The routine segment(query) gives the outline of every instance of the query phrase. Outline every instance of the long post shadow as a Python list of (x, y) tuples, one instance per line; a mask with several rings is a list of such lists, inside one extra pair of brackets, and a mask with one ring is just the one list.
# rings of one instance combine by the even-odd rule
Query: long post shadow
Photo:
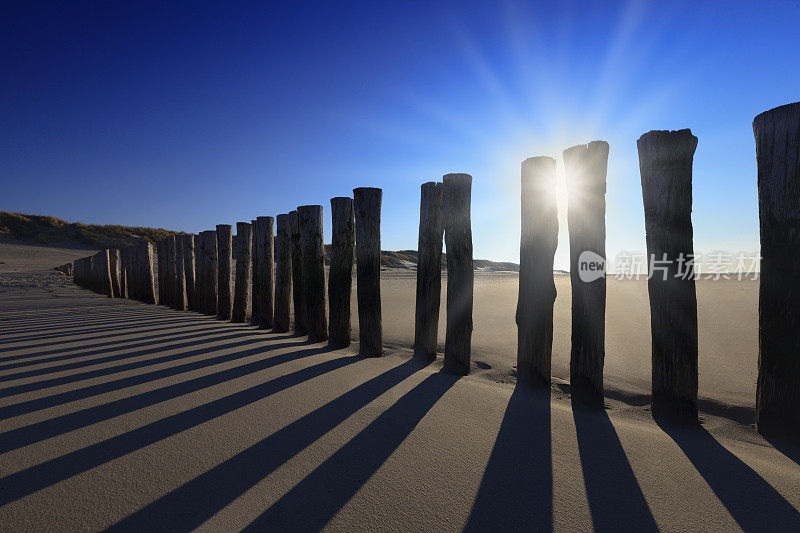
[(800, 531), (800, 513), (773, 487), (749, 466), (719, 443), (706, 429), (700, 426), (687, 428), (675, 426), (662, 422), (658, 425), (676, 443), (733, 517), (744, 532), (767, 531)]
[[(304, 345), (308, 341), (275, 344), (221, 355), (184, 364), (94, 385), (80, 389), (71, 390), (45, 397), (13, 404), (0, 408), (0, 420), (83, 399), (137, 385), (228, 362), (278, 349)], [(237, 347), (255, 343), (260, 341), (256, 339), (216, 347), (210, 352), (223, 351)], [(210, 353), (206, 348), (191, 352), (195, 355)]]
[(428, 377), (399, 399), (364, 429), (289, 491), (248, 526), (244, 531), (261, 531), (265, 529), (291, 531), (317, 531), (323, 528), (330, 520), (379, 468), (413, 430), (433, 406), (457, 381), (459, 377), (441, 372)]
[(615, 532), (621, 529), (640, 532), (659, 530), (643, 494), (614, 427), (605, 411), (588, 408), (577, 402), (573, 401), (572, 407), (577, 436), (579, 453), (590, 511), (595, 531), (604, 531)]
[[(241, 408), (296, 385), (332, 371), (363, 360), (356, 356), (347, 356), (322, 362), (182, 412), (164, 418), (133, 430), (28, 468), (0, 479), (0, 507), (47, 487), (157, 442)], [(331, 349), (325, 347), (306, 350), (302, 355), (292, 354), (299, 357), (323, 353)]]
[(553, 531), (553, 482), (550, 391), (535, 390), (523, 385), (517, 385), (510, 399), (466, 526), (464, 531), (485, 531), (499, 529), (506, 529), (514, 531)]
[(365, 382), (319, 408), (307, 414), (231, 458), (167, 494), (124, 519), (110, 529), (121, 531), (138, 531), (156, 528), (167, 530), (191, 530), (198, 527), (212, 516), (278, 468), (352, 415), (362, 407), (368, 404), (427, 365), (412, 359), (389, 370)]

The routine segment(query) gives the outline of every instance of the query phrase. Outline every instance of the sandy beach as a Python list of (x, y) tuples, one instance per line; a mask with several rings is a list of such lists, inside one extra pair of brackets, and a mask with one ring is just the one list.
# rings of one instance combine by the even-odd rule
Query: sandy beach
[[(476, 274), (472, 373), (462, 379), (441, 372), (441, 359), (427, 367), (411, 359), (415, 285), (413, 272), (385, 271), (381, 279), (386, 356), (375, 359), (357, 358), (358, 346), (338, 351), (286, 334), (274, 334), (188, 312), (106, 298), (76, 287), (49, 269), (87, 251), (1, 244), (0, 258), (0, 522), (3, 530), (203, 530), (394, 530), (431, 531), (484, 530), (787, 531), (800, 529), (800, 454), (796, 448), (766, 441), (752, 429), (757, 357), (757, 281), (698, 281), (701, 428), (658, 426), (649, 415), (649, 313), (646, 281), (608, 281), (605, 381), (608, 393), (605, 413), (573, 408), (568, 392), (570, 305), (568, 276), (557, 277), (553, 371), (555, 379), (550, 394), (515, 386), (515, 374), (517, 277), (511, 274)], [(353, 339), (359, 338), (354, 312)], [(439, 339), (444, 342), (444, 312)]]

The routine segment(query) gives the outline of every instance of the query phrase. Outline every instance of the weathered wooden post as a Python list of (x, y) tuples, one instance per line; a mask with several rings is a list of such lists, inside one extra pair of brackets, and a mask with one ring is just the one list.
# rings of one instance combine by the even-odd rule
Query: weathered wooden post
[(110, 264), (110, 249), (105, 249), (97, 254), (99, 261), (99, 268), (98, 273), (100, 277), (99, 280), (100, 284), (99, 286), (101, 293), (110, 298), (114, 298), (113, 285)]
[(205, 313), (209, 315), (217, 315), (218, 293), (218, 268), (217, 245), (217, 238), (215, 230), (208, 230), (203, 232), (205, 261), (204, 267), (205, 295)]
[(297, 210), (289, 212), (289, 231), (291, 243), (291, 250), (293, 295), (294, 322), (293, 325), (294, 333), (298, 335), (307, 335), (307, 312), (305, 302), (305, 290), (303, 284), (303, 270), (300, 227)]
[(351, 323), (351, 296), (353, 263), (354, 257), (355, 233), (353, 199), (346, 197), (331, 198), (332, 238), (330, 253), (330, 260), (328, 284), (329, 322), (329, 344), (333, 347), (345, 347), (350, 345)]
[(134, 294), (133, 299), (139, 301), (143, 301), (143, 294), (144, 292), (141, 280), (141, 273), (139, 269), (139, 251), (140, 243), (127, 247), (128, 257), (128, 265), (131, 273), (133, 293)]
[(277, 233), (276, 244), (275, 296), (274, 311), (274, 323), (273, 332), (288, 332), (290, 327), (290, 315), (292, 282), (291, 257), (291, 243), (289, 231), (289, 214), (279, 214), (276, 218)]
[(757, 156), (761, 253), (759, 308), (759, 347), (756, 413), (758, 431), (766, 435), (788, 438), (800, 444), (800, 351), (800, 299), (795, 289), (800, 278), (800, 234), (797, 229), (800, 216), (800, 102), (774, 108), (755, 117), (753, 124)]
[(205, 274), (206, 273), (205, 238), (201, 231), (195, 239), (195, 311), (202, 314), (206, 314), (206, 304), (207, 294)]
[(112, 287), (112, 291), (115, 298), (121, 298), (123, 297), (121, 289), (120, 276), (120, 272), (119, 249), (109, 249), (110, 268)]
[(186, 299), (187, 309), (192, 310), (196, 310), (196, 283), (195, 264), (196, 260), (195, 255), (195, 235), (194, 234), (183, 235), (181, 245), (183, 252), (184, 273), (186, 294)]
[(251, 220), (252, 236), (251, 261), (251, 287), (251, 325), (259, 326), (259, 318), (260, 314), (259, 307), (260, 302), (258, 297), (260, 276), (259, 255), (264, 250), (259, 247), (259, 221), (257, 220)]
[(467, 375), (470, 368), (474, 277), (471, 223), (471, 187), (472, 177), (467, 174), (448, 174), (443, 177), (443, 223), (447, 252), (446, 256), (448, 281), (447, 286), (447, 317), (444, 362), (444, 369), (454, 374)]
[(218, 268), (218, 316), (225, 321), (231, 319), (233, 301), (231, 290), (232, 256), (232, 225), (216, 225)]
[(166, 289), (165, 289), (168, 305), (170, 308), (177, 308), (177, 302), (178, 298), (177, 291), (177, 262), (176, 239), (174, 235), (167, 237), (166, 241), (167, 253), (166, 280)]
[(380, 356), (383, 352), (382, 343), (382, 314), (380, 294), (380, 222), (382, 195), (382, 189), (365, 187), (353, 189), (353, 206), (355, 211), (357, 288), (359, 327), (359, 354), (368, 357)]
[(605, 352), (605, 309), (606, 305), (605, 244), (605, 200), (607, 167), (609, 144), (603, 141), (594, 141), (586, 145), (575, 146), (564, 151), (563, 155), (568, 191), (568, 218), (572, 304), (570, 373), (570, 389), (572, 398), (595, 407), (603, 408), (603, 372)]
[(175, 308), (179, 310), (187, 310), (186, 281), (184, 257), (183, 236), (181, 235), (176, 235), (175, 243), (176, 257), (176, 283), (175, 287), (176, 295)]
[(519, 381), (541, 387), (549, 387), (551, 376), (551, 365), (553, 330), (553, 310), (556, 294), (553, 273), (554, 255), (557, 247), (558, 227), (556, 197), (556, 160), (549, 157), (535, 157), (524, 160), (521, 167), (521, 233), (519, 291), (516, 318), (518, 329), (517, 373)]
[(169, 305), (166, 293), (167, 286), (166, 279), (166, 272), (168, 260), (167, 242), (167, 238), (156, 242), (157, 277), (158, 283), (158, 296), (160, 305)]
[(324, 251), (323, 246), (323, 213), (321, 205), (307, 205), (297, 207), (301, 238), (303, 273), (303, 287), (305, 292), (306, 320), (309, 341), (314, 342), (327, 340), (327, 324), (325, 294)]
[(231, 321), (238, 323), (245, 323), (248, 305), (248, 294), (251, 278), (252, 225), (244, 222), (237, 222), (238, 257), (237, 255), (233, 307)]
[(698, 140), (689, 129), (675, 131), (651, 131), (641, 136), (637, 142), (639, 157), (645, 217), (647, 251), (649, 260), (648, 285), (651, 315), (652, 355), (652, 416), (685, 423), (697, 423), (698, 352), (697, 308), (693, 264), (687, 261), (693, 258), (693, 232), (691, 219), (692, 197), (692, 161)]
[(420, 218), (418, 244), (415, 325), (414, 357), (424, 361), (432, 361), (436, 359), (437, 350), (441, 287), (441, 267), (443, 236), (442, 208), (443, 196), (443, 183), (428, 182), (421, 186)]
[(274, 323), (273, 302), (274, 280), (274, 217), (263, 216), (265, 217), (257, 217), (256, 237), (258, 238), (258, 291), (254, 298), (258, 297), (259, 301), (258, 306), (258, 324), (261, 329), (271, 329)]
[(142, 289), (142, 302), (149, 304), (155, 304), (157, 296), (155, 284), (155, 279), (153, 266), (154, 252), (153, 245), (147, 241), (143, 241), (138, 248), (139, 252), (138, 255), (139, 259), (138, 263), (140, 272), (140, 277)]
[(118, 258), (118, 262), (120, 274), (120, 283), (121, 297), (126, 299), (130, 298), (129, 293), (129, 285), (127, 280), (128, 274), (125, 265), (124, 257), (123, 255), (124, 247), (117, 250)]

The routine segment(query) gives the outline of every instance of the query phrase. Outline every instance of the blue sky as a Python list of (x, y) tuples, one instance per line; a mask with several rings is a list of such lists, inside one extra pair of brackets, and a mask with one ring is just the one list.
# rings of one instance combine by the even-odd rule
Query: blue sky
[[(191, 232), (288, 211), (301, 204), (322, 204), (326, 210), (326, 240), (330, 234), (327, 212), (331, 196), (349, 195), (356, 186), (376, 186), (384, 189), (382, 237), (384, 250), (417, 247), (419, 185), (453, 171), (473, 174), (473, 239), (476, 258), (518, 261), (520, 161), (539, 154), (560, 157), (562, 149), (599, 138), (610, 142), (607, 206), (607, 251), (610, 258), (622, 250), (644, 251), (644, 228), (636, 139), (647, 130), (690, 128), (699, 139), (694, 168), (694, 225), (696, 250), (757, 251), (758, 217), (752, 117), (764, 110), (800, 99), (800, 2), (508, 2), (350, 2), (211, 3), (7, 2), (0, 8), (0, 121), (3, 137), (0, 147), (1, 210), (47, 214), (74, 221), (156, 226)], [(568, 265), (566, 220), (563, 216), (556, 268)]]

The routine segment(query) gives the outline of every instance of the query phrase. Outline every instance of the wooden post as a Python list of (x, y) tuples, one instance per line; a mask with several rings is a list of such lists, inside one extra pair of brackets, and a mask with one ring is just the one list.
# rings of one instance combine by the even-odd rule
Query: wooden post
[(182, 235), (176, 235), (175, 241), (176, 259), (176, 283), (175, 287), (176, 293), (176, 298), (175, 307), (179, 310), (187, 310), (186, 280), (184, 256), (183, 237)]
[(120, 270), (119, 249), (109, 249), (110, 268), (112, 287), (112, 291), (115, 298), (122, 298), (122, 295), (120, 279)]
[(557, 247), (558, 227), (556, 196), (556, 160), (549, 157), (527, 158), (522, 164), (521, 173), (521, 233), (519, 291), (516, 318), (518, 333), (517, 375), (520, 382), (546, 388), (550, 386), (553, 330), (553, 308), (556, 295), (553, 273), (554, 255)]
[(327, 324), (325, 294), (325, 282), (323, 236), (323, 213), (321, 205), (306, 205), (297, 208), (301, 237), (303, 273), (303, 280), (302, 285), (305, 292), (306, 318), (306, 323), (308, 330), (308, 337), (311, 342), (323, 341), (327, 339)]
[(128, 260), (133, 279), (134, 295), (134, 299), (138, 301), (144, 301), (144, 292), (143, 285), (141, 281), (141, 273), (139, 267), (139, 251), (140, 243), (128, 247)]
[(149, 304), (155, 304), (157, 296), (155, 284), (155, 279), (153, 266), (154, 254), (154, 249), (152, 244), (147, 241), (143, 241), (138, 248), (138, 261), (142, 291), (142, 302)]
[(800, 246), (800, 234), (797, 229), (800, 218), (800, 126), (800, 103), (793, 103), (775, 108), (758, 115), (753, 122), (758, 170), (758, 181), (761, 254), (759, 308), (759, 347), (756, 413), (758, 431), (766, 435), (788, 438), (800, 444), (800, 351), (800, 300), (795, 289), (800, 278), (800, 262), (797, 257)]
[(110, 298), (114, 298), (113, 285), (110, 264), (110, 249), (104, 249), (95, 256), (98, 258), (98, 264), (99, 286), (100, 292)]
[(195, 255), (195, 235), (194, 234), (183, 235), (181, 245), (183, 252), (184, 273), (185, 281), (186, 297), (187, 309), (192, 310), (196, 310), (196, 304), (195, 289), (196, 283), (195, 264), (196, 260)]
[(216, 225), (218, 268), (218, 316), (225, 321), (231, 319), (233, 301), (231, 290), (232, 258), (232, 225)]
[(158, 292), (159, 304), (164, 305), (169, 305), (166, 293), (167, 284), (166, 281), (166, 270), (168, 261), (167, 238), (156, 242)]
[(212, 230), (203, 231), (205, 261), (204, 268), (205, 296), (205, 313), (209, 315), (217, 315), (218, 293), (218, 271), (217, 240), (216, 231)]
[(202, 314), (206, 314), (207, 286), (205, 277), (206, 271), (205, 238), (201, 232), (195, 237), (195, 311)]
[(260, 276), (259, 255), (264, 250), (259, 247), (259, 220), (251, 220), (252, 241), (251, 256), (251, 284), (252, 288), (251, 293), (251, 325), (259, 326), (259, 318), (260, 314), (259, 307), (260, 302), (258, 297)]
[(125, 267), (125, 263), (123, 253), (124, 247), (117, 250), (118, 262), (119, 269), (120, 281), (121, 298), (130, 298), (129, 294), (129, 290), (127, 278), (127, 272)]
[(244, 222), (237, 222), (238, 257), (236, 263), (235, 285), (233, 306), (231, 318), (232, 322), (241, 323), (245, 323), (248, 306), (248, 294), (251, 278), (252, 225)]
[(291, 255), (291, 240), (289, 232), (289, 214), (279, 214), (276, 218), (277, 228), (275, 286), (274, 321), (273, 332), (288, 332), (290, 328), (290, 308), (292, 284)]
[(289, 229), (291, 244), (291, 248), (293, 296), (293, 300), (294, 318), (293, 327), (295, 335), (306, 335), (308, 330), (307, 327), (307, 311), (305, 303), (305, 290), (303, 284), (303, 271), (301, 239), (299, 219), (296, 210), (289, 213)]
[(348, 197), (337, 197), (331, 199), (332, 237), (328, 285), (329, 323), (329, 344), (335, 348), (350, 346), (351, 342), (351, 295), (355, 238), (355, 230), (353, 200)]
[(257, 224), (255, 238), (259, 239), (257, 244), (258, 264), (258, 291), (253, 297), (258, 299), (258, 324), (261, 329), (269, 329), (273, 327), (274, 320), (273, 307), (274, 275), (274, 217), (257, 217)]
[(176, 242), (175, 235), (167, 236), (166, 242), (167, 254), (166, 277), (166, 287), (165, 291), (167, 299), (168, 306), (172, 308), (177, 308), (177, 302), (178, 298), (177, 291), (177, 263)]
[(373, 357), (382, 355), (382, 318), (380, 292), (380, 221), (382, 197), (382, 189), (365, 187), (353, 189), (356, 233), (358, 315), (359, 319), (359, 355)]
[(692, 161), (698, 140), (688, 129), (677, 131), (651, 131), (641, 136), (637, 142), (639, 157), (645, 217), (646, 239), (649, 264), (648, 286), (651, 316), (652, 352), (652, 416), (683, 423), (697, 423), (698, 365), (698, 339), (695, 282), (692, 264), (686, 262), (693, 258), (693, 232), (691, 218), (692, 196)]
[(467, 174), (448, 174), (443, 177), (443, 223), (447, 253), (447, 317), (444, 362), (444, 369), (452, 374), (467, 375), (470, 369), (474, 277), (471, 223), (471, 187), (472, 177)]
[(591, 406), (603, 408), (603, 371), (605, 352), (605, 309), (606, 305), (605, 244), (605, 200), (607, 167), (609, 144), (603, 141), (594, 141), (586, 145), (575, 146), (564, 151), (563, 156), (568, 188), (568, 218), (572, 304), (570, 376), (570, 389), (572, 398)]
[(429, 362), (436, 359), (437, 350), (441, 287), (441, 266), (443, 239), (442, 211), (443, 191), (443, 183), (429, 182), (421, 186), (420, 218), (418, 243), (415, 326), (414, 357)]

